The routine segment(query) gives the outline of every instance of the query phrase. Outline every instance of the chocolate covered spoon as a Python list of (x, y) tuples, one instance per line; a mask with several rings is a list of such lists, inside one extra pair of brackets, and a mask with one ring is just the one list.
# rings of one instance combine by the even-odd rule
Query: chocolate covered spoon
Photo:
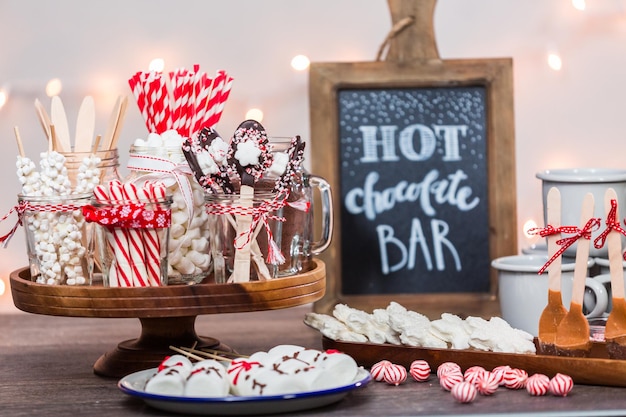
[[(268, 145), (269, 141), (265, 130), (261, 124), (253, 120), (245, 120), (236, 130), (231, 143), (228, 162), (231, 169), (237, 172), (241, 181), (240, 192), (240, 197), (237, 203), (243, 210), (253, 207), (254, 185), (262, 176), (266, 169), (271, 166), (272, 155)], [(228, 282), (245, 282), (250, 280), (250, 242), (255, 239), (254, 233), (251, 234), (252, 220), (252, 214), (236, 215), (237, 229), (237, 237), (235, 241), (235, 255), (233, 272)]]
[[(234, 190), (227, 172), (226, 165), (221, 163), (221, 161), (216, 154), (219, 150), (211, 148), (215, 141), (221, 141), (223, 144), (223, 140), (213, 128), (204, 128), (196, 135), (192, 135), (182, 146), (183, 153), (198, 183), (209, 192), (217, 192), (221, 191), (227, 194), (232, 194)], [(224, 159), (227, 156), (223, 155)]]

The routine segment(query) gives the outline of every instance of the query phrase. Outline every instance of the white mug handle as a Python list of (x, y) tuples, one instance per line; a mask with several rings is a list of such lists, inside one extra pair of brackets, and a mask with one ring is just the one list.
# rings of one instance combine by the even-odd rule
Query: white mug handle
[(608, 294), (606, 288), (603, 284), (596, 280), (592, 278), (586, 278), (586, 282), (585, 286), (591, 290), (594, 293), (596, 302), (592, 309), (586, 306), (587, 310), (591, 310), (588, 314), (584, 315), (588, 318), (593, 318), (602, 317), (606, 311), (608, 307)]

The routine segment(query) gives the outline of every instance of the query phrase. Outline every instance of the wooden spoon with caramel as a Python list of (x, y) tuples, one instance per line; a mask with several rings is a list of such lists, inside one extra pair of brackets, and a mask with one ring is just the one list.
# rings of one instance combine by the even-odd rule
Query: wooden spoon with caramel
[[(541, 315), (539, 321), (538, 329), (539, 349), (543, 354), (556, 354), (556, 339), (557, 327), (568, 312), (562, 304), (561, 291), (561, 256), (557, 256), (548, 267), (548, 302)], [(561, 199), (560, 192), (556, 187), (552, 187), (549, 191), (547, 197), (547, 224), (553, 227), (557, 228), (561, 226)], [(557, 253), (559, 248), (557, 242), (560, 238), (560, 234), (552, 234), (547, 237), (548, 253), (549, 260)]]
[[(585, 282), (587, 277), (589, 250), (591, 242), (588, 238), (578, 239), (577, 246), (572, 295), (569, 311), (561, 321), (557, 329), (556, 336), (556, 346), (558, 355), (584, 357), (588, 356), (591, 346), (589, 325), (587, 319), (583, 314), (582, 307), (585, 290)], [(588, 221), (593, 218), (594, 208), (594, 199), (593, 194), (587, 193), (584, 198), (581, 214), (581, 228), (585, 228)]]
[[(622, 262), (621, 239), (619, 231), (613, 229), (609, 223), (613, 220), (619, 226), (620, 218), (617, 203), (617, 196), (614, 189), (610, 188), (605, 192), (605, 208), (607, 215), (607, 227), (611, 228), (606, 238), (606, 242), (608, 246), (608, 251), (612, 293), (612, 299), (613, 307), (607, 319), (605, 331), (605, 337), (607, 344), (607, 348), (609, 355), (612, 359), (626, 359), (626, 307), (623, 270)], [(614, 215), (610, 212), (614, 209)]]

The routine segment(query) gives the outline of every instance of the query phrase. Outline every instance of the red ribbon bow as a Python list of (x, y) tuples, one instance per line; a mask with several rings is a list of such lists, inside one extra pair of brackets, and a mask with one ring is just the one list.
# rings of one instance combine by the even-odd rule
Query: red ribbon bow
[[(594, 241), (594, 246), (597, 250), (603, 247), (606, 241), (608, 234), (612, 231), (617, 231), (626, 237), (626, 231), (621, 227), (620, 223), (617, 219), (617, 201), (613, 199), (611, 201), (611, 209), (608, 214), (605, 223), (607, 226), (602, 232)], [(623, 257), (626, 261), (626, 252)]]
[(543, 237), (561, 233), (574, 234), (573, 236), (559, 239), (556, 243), (561, 246), (557, 252), (548, 260), (538, 272), (539, 276), (543, 273), (551, 263), (578, 240), (582, 238), (590, 240), (592, 232), (599, 228), (601, 222), (600, 218), (590, 218), (582, 229), (575, 226), (565, 226), (555, 227), (551, 225), (548, 225), (544, 228), (535, 228), (527, 230), (529, 234), (537, 234)]
[(22, 220), (23, 213), (27, 210), (29, 203), (26, 201), (21, 201), (18, 205), (13, 207), (7, 214), (0, 219), (0, 223), (5, 220), (14, 212), (16, 212), (18, 216), (18, 220), (10, 231), (4, 235), (0, 237), (0, 243), (2, 243), (4, 248), (6, 248), (10, 240), (13, 236), (19, 226), (23, 225)]

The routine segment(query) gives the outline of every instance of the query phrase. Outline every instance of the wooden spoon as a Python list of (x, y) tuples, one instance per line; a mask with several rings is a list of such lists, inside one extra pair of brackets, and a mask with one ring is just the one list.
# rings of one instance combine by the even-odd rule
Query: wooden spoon
[(95, 128), (95, 106), (93, 97), (87, 95), (83, 100), (79, 109), (76, 125), (74, 148), (74, 152), (91, 152)]
[[(579, 356), (583, 357), (588, 356), (591, 346), (589, 325), (587, 320), (582, 311), (583, 300), (585, 291), (585, 283), (588, 269), (587, 265), (591, 240), (583, 238), (578, 240), (577, 245), (572, 296), (569, 311), (561, 321), (557, 329), (556, 338), (556, 345), (558, 354), (565, 356)], [(593, 217), (594, 211), (594, 199), (593, 194), (587, 193), (584, 198), (581, 214), (581, 228), (584, 228), (587, 222)]]
[[(614, 359), (626, 359), (626, 307), (623, 268), (622, 263), (621, 240), (621, 235), (618, 231), (612, 230), (608, 234), (606, 241), (608, 247), (609, 265), (611, 278), (612, 300), (613, 307), (607, 319), (605, 330), (605, 338), (607, 342), (607, 349), (610, 357)], [(605, 194), (605, 210), (608, 215), (612, 208), (611, 201), (613, 200), (617, 201), (617, 196), (614, 189), (608, 188)], [(619, 209), (617, 206), (615, 216), (616, 221), (620, 222)]]
[(51, 120), (47, 112), (41, 102), (37, 98), (35, 101), (35, 106), (39, 121), (45, 134), (48, 141), (52, 140), (51, 139), (50, 126), (52, 124)]
[(70, 137), (68, 122), (62, 100), (57, 95), (52, 98), (51, 116), (52, 124), (54, 124), (56, 133), (58, 152), (72, 152), (72, 149)]
[[(548, 303), (541, 315), (539, 320), (538, 331), (539, 347), (542, 353), (549, 354), (556, 354), (556, 334), (558, 325), (568, 312), (562, 304), (561, 291), (561, 257), (557, 256), (554, 260), (548, 267)], [(561, 199), (559, 190), (553, 186), (549, 191), (547, 197), (547, 224), (557, 228), (561, 226)], [(559, 246), (556, 242), (560, 239), (560, 234), (554, 234), (547, 237), (548, 254), (549, 260), (558, 252)]]
[(117, 99), (112, 112), (110, 116), (106, 131), (102, 143), (102, 150), (111, 150), (116, 148), (122, 126), (124, 121), (128, 98), (127, 96), (119, 96)]

